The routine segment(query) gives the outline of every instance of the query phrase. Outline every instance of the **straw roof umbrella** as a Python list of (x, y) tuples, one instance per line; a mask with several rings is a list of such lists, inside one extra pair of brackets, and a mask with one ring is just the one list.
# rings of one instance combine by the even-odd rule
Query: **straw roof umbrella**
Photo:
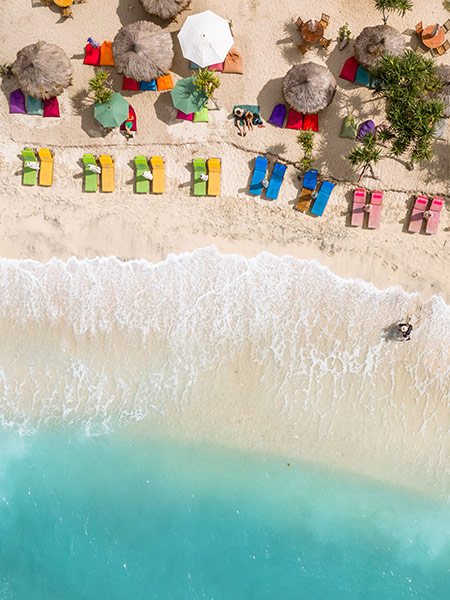
[(12, 66), (12, 72), (16, 77), (23, 92), (35, 98), (41, 99), (45, 99), (60, 95), (71, 84), (72, 68), (70, 60), (63, 49), (55, 45), (47, 43), (43, 41), (38, 42), (27, 46), (18, 52), (16, 59)]
[(190, 4), (190, 0), (141, 0), (141, 3), (144, 9), (150, 14), (158, 17), (162, 19), (172, 19)]
[(336, 89), (336, 80), (326, 66), (311, 62), (296, 65), (290, 69), (283, 79), (282, 86), (282, 93), (287, 103), (296, 111), (311, 114), (315, 113), (323, 109), (331, 103)]
[(377, 63), (383, 55), (399, 55), (403, 53), (405, 49), (405, 43), (400, 33), (392, 27), (387, 25), (378, 25), (364, 28), (355, 41), (354, 47), (356, 60), (365, 68), (369, 70), (375, 67)]
[(438, 95), (439, 99), (443, 100), (444, 104), (444, 117), (449, 119), (450, 115), (450, 66), (440, 65), (437, 69), (437, 75), (442, 79), (443, 86)]
[(119, 73), (123, 73), (127, 77), (139, 81), (148, 81), (166, 74), (172, 64), (174, 54), (171, 35), (160, 27), (150, 22), (144, 21), (139, 21), (122, 27), (117, 34), (113, 42), (113, 52), (115, 65)]

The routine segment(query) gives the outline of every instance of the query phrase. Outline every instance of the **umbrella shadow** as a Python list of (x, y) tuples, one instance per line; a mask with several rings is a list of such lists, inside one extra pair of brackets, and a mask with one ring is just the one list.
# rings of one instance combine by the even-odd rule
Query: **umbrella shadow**
[(285, 103), (282, 93), (281, 88), (283, 78), (281, 77), (275, 79), (269, 80), (261, 89), (257, 97), (257, 102), (260, 107), (261, 118), (267, 121), (270, 116), (275, 105), (281, 103)]
[(2, 91), (7, 99), (9, 105), (9, 98), (10, 92), (14, 91), (14, 90), (19, 88), (19, 84), (16, 78), (10, 73), (2, 76), (2, 79), (0, 87)]
[(85, 90), (80, 90), (70, 97), (70, 101), (74, 110), (81, 118), (81, 128), (92, 138), (104, 137), (104, 130), (94, 116), (94, 102), (88, 96), (88, 92)]
[(140, 20), (150, 20), (163, 27), (162, 23), (167, 24), (166, 22), (162, 22), (158, 19), (156, 19), (147, 13), (143, 8), (139, 0), (120, 0), (116, 12), (122, 25), (125, 26)]
[(173, 106), (172, 99), (170, 93), (160, 93), (154, 104), (155, 113), (157, 118), (168, 125), (172, 125), (176, 123), (176, 119), (177, 111)]
[(178, 75), (183, 78), (191, 76), (192, 72), (190, 68), (190, 61), (183, 57), (181, 47), (177, 36), (180, 30), (171, 32), (174, 52), (174, 57), (171, 68), (170, 70)]

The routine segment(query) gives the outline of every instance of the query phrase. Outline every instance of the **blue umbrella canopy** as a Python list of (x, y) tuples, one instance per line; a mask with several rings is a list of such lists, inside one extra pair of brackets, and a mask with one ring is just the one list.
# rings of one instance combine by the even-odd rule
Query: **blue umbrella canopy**
[(111, 95), (109, 102), (101, 103), (95, 103), (94, 108), (94, 117), (105, 127), (118, 127), (128, 118), (130, 105), (126, 99), (121, 94), (115, 93)]
[(175, 108), (187, 114), (200, 111), (204, 106), (208, 99), (206, 94), (196, 88), (193, 77), (190, 77), (179, 80), (171, 91), (172, 100)]

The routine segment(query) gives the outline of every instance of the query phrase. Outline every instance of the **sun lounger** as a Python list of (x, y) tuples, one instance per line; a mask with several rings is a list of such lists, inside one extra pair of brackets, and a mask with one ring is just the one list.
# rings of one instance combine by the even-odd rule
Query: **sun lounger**
[(268, 161), (266, 157), (258, 156), (255, 161), (255, 164), (252, 179), (250, 184), (249, 193), (255, 195), (260, 195), (262, 191), (262, 182), (266, 175)]
[(312, 196), (313, 190), (308, 189), (303, 187), (300, 193), (300, 195), (295, 209), (304, 212), (308, 212), (310, 206), (312, 202)]
[(277, 199), (285, 173), (286, 169), (287, 169), (286, 165), (276, 162), (273, 169), (268, 188), (266, 189), (265, 197), (273, 200)]
[(323, 213), (335, 184), (329, 181), (325, 180), (322, 184), (317, 197), (311, 210), (311, 214), (318, 216), (322, 216)]
[(152, 175), (153, 175), (152, 186), (152, 193), (159, 194), (163, 194), (165, 190), (165, 170), (164, 163), (162, 157), (158, 156), (153, 156), (155, 157), (151, 157)]
[(369, 213), (368, 222), (368, 228), (379, 228), (380, 224), (382, 206), (383, 196), (383, 192), (379, 191), (373, 191), (371, 198), (371, 209)]
[(304, 175), (302, 184), (304, 189), (305, 188), (314, 191), (317, 184), (318, 171), (315, 169), (309, 169)]
[(97, 166), (95, 158), (92, 154), (85, 154), (83, 157), (83, 162), (85, 167), (84, 190), (87, 192), (96, 192), (98, 188), (98, 173), (93, 171), (89, 167), (89, 165)]
[(220, 186), (221, 166), (220, 159), (216, 158), (211, 158), (207, 161), (208, 167), (208, 182), (207, 191), (208, 195), (213, 196), (220, 196)]
[(115, 188), (114, 179), (114, 165), (112, 157), (108, 155), (100, 155), (99, 159), (101, 170), (102, 192), (113, 192)]
[(206, 175), (206, 165), (204, 159), (193, 159), (194, 176), (193, 187), (195, 196), (202, 196), (206, 195), (207, 187), (207, 181), (203, 180), (199, 175)]
[(144, 172), (149, 171), (149, 166), (147, 160), (145, 156), (135, 156), (136, 181), (135, 186), (136, 193), (149, 193), (150, 185), (150, 181), (142, 175)]
[(353, 202), (351, 221), (351, 226), (362, 226), (363, 224), (365, 211), (364, 210), (366, 199), (366, 190), (362, 188), (356, 188), (354, 193)]
[(428, 198), (424, 196), (419, 195), (417, 198), (411, 214), (408, 230), (410, 232), (419, 233), (421, 228), (424, 212), (427, 206), (428, 202)]
[(23, 185), (32, 186), (36, 184), (37, 170), (31, 168), (31, 167), (27, 166), (27, 162), (36, 162), (37, 159), (32, 149), (25, 149), (21, 151), (24, 162), (23, 173)]
[(437, 233), (440, 216), (443, 206), (444, 202), (442, 197), (435, 196), (432, 201), (429, 210), (433, 213), (431, 217), (427, 220), (425, 232), (428, 234), (435, 234)]
[(54, 162), (52, 152), (48, 149), (40, 149), (38, 153), (40, 159), (39, 184), (42, 186), (51, 186), (53, 182), (53, 170)]

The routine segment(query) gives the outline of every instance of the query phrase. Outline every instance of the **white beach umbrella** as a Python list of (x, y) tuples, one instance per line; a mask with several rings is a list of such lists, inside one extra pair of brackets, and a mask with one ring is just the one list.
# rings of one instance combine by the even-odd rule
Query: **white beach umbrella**
[(178, 35), (183, 55), (187, 59), (197, 64), (202, 68), (211, 65), (224, 61), (227, 54), (233, 45), (233, 40), (228, 21), (208, 10), (201, 13), (189, 16), (186, 20)]

